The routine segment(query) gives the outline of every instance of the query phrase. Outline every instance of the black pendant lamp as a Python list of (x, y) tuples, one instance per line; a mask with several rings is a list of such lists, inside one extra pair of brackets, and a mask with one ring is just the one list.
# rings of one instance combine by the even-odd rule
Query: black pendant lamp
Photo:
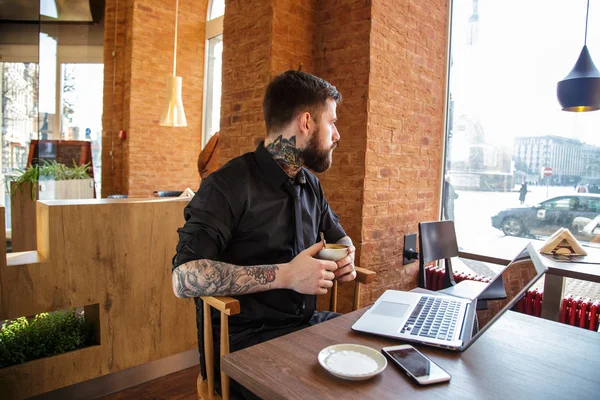
[(600, 72), (596, 67), (593, 62), (587, 47), (587, 34), (589, 11), (589, 0), (588, 0), (587, 7), (584, 46), (574, 67), (568, 75), (561, 81), (557, 85), (557, 97), (563, 111), (582, 112), (600, 110)]

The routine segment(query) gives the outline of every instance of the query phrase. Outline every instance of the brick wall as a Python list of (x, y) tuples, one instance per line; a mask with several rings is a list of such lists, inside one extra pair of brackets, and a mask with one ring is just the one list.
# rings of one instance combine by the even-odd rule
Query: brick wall
[(301, 63), (303, 72), (314, 73), (313, 52), (314, 52), (317, 29), (316, 13), (317, 5), (317, 0), (294, 1), (282, 0), (273, 0), (271, 64), (271, 77), (290, 69), (298, 69)]
[[(188, 124), (185, 128), (162, 127), (157, 124), (166, 95), (166, 78), (172, 74), (175, 14), (175, 2), (167, 2), (160, 0), (136, 0), (119, 3), (119, 22), (117, 26), (118, 44), (123, 50), (118, 49), (116, 60), (118, 81), (117, 90), (112, 94), (112, 49), (110, 45), (114, 36), (114, 12), (115, 0), (109, 0), (107, 4), (105, 60), (105, 73), (104, 130), (103, 147), (110, 150), (114, 145), (113, 159), (107, 150), (103, 156), (103, 196), (114, 193), (126, 193), (133, 197), (148, 196), (155, 190), (182, 190), (188, 187), (197, 189), (199, 180), (196, 163), (201, 146), (204, 69), (205, 27), (207, 1), (180, 0), (177, 57), (177, 75), (183, 78), (183, 102)], [(121, 142), (117, 136), (120, 129), (127, 130), (127, 139)]]
[(116, 0), (107, 0), (105, 11), (104, 46), (104, 78), (103, 101), (103, 113), (102, 122), (103, 126), (102, 145), (102, 186), (101, 193), (104, 198), (107, 194), (127, 193), (127, 188), (122, 178), (128, 174), (127, 167), (124, 162), (129, 143), (118, 141), (118, 131), (124, 127), (125, 114), (129, 118), (128, 108), (123, 107), (126, 99), (125, 93), (129, 97), (130, 80), (131, 38), (130, 34), (132, 11), (132, 1), (120, 1), (117, 8)]
[(377, 271), (377, 277), (364, 301), (371, 304), (386, 288), (407, 290), (415, 287), (418, 264), (402, 267), (403, 235), (417, 232), (417, 222), (437, 219), (439, 211), (442, 144), (444, 121), (445, 71), (446, 65), (448, 5), (445, 0), (437, 0), (424, 3), (394, 0), (372, 0), (372, 13), (368, 120), (363, 219), (361, 235), (362, 243), (361, 265)]
[[(319, 176), (327, 198), (332, 208), (339, 215), (341, 224), (352, 239), (357, 249), (356, 264), (370, 268), (361, 261), (361, 232), (364, 194), (365, 158), (367, 131), (367, 109), (368, 101), (370, 57), (369, 40), (371, 25), (371, 7), (369, 1), (359, 0), (348, 0), (343, 2), (343, 6), (335, 2), (320, 2), (317, 14), (318, 33), (315, 51), (315, 73), (335, 85), (344, 98), (337, 110), (338, 118), (337, 127), (340, 133), (340, 142), (333, 154), (332, 168)], [(354, 284), (345, 284), (340, 286), (338, 295), (339, 311), (346, 312), (350, 310)]]
[(220, 165), (239, 155), (254, 150), (256, 143), (264, 138), (265, 132), (262, 110), (262, 98), (267, 84), (270, 78), (272, 17), (273, 11), (271, 2), (264, 0), (231, 0), (226, 2), (226, 11), (224, 19), (222, 92), (220, 128), (221, 133), (219, 161)]

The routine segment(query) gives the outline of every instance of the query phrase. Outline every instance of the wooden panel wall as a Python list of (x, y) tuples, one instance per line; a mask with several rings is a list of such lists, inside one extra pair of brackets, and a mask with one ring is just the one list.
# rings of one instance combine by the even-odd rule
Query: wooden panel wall
[(35, 202), (31, 198), (31, 187), (29, 183), (20, 189), (16, 187), (13, 182), (11, 185), (11, 236), (12, 252), (18, 252), (36, 250), (35, 220), (36, 216)]
[(74, 307), (99, 304), (99, 316), (100, 345), (11, 367), (0, 369), (0, 385), (9, 398), (21, 399), (193, 349), (197, 346), (194, 306), (192, 300), (176, 298), (172, 292), (171, 279), (171, 261), (177, 241), (177, 228), (183, 225), (183, 209), (190, 199), (156, 199), (74, 200), (38, 202), (37, 213), (39, 259), (47, 261), (18, 265), (19, 254), (11, 254), (7, 266), (4, 248), (0, 252), (0, 312), (0, 320)]

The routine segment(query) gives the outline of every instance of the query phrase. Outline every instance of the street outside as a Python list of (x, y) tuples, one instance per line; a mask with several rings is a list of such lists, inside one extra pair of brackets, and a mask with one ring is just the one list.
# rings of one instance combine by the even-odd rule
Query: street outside
[[(460, 250), (468, 252), (508, 259), (513, 259), (530, 241), (540, 241), (540, 239), (505, 236), (501, 230), (491, 227), (491, 217), (503, 209), (520, 206), (518, 188), (516, 186), (514, 192), (491, 192), (455, 190), (459, 196), (455, 201), (455, 227)], [(559, 186), (529, 186), (528, 191), (524, 205), (532, 206), (547, 199), (563, 195), (572, 195), (576, 193), (573, 187)], [(600, 285), (589, 282), (584, 282), (567, 278), (565, 290), (565, 294), (571, 293), (600, 300)], [(475, 272), (480, 272), (480, 268), (487, 269), (482, 265), (478, 266), (473, 264), (471, 269)], [(541, 289), (541, 281), (534, 286)], [(470, 268), (472, 263), (468, 263)]]
[[(491, 217), (503, 209), (520, 206), (518, 188), (516, 187), (514, 192), (496, 192), (455, 190), (459, 196), (455, 201), (455, 227), (459, 246), (465, 251), (506, 258), (513, 258), (526, 244), (536, 239), (505, 236), (501, 230), (491, 227)], [(532, 206), (547, 199), (563, 195), (571, 195), (576, 194), (573, 187), (557, 186), (529, 186), (528, 191), (524, 205)]]

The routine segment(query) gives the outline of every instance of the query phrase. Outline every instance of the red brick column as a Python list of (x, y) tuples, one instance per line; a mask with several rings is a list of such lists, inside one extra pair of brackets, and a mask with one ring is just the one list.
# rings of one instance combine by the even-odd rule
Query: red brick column
[[(317, 14), (318, 36), (315, 52), (316, 74), (334, 84), (342, 94), (344, 100), (337, 110), (338, 120), (336, 124), (341, 136), (338, 148), (334, 151), (332, 168), (319, 176), (327, 198), (333, 210), (338, 214), (342, 225), (357, 247), (356, 265), (371, 268), (362, 261), (361, 252), (365, 170), (365, 157), (367, 133), (370, 59), (369, 41), (371, 26), (371, 2), (358, 0), (345, 0), (342, 7), (338, 2), (320, 2)], [(338, 297), (339, 306), (338, 311), (348, 312), (352, 304), (353, 284), (345, 284), (340, 287)], [(319, 305), (324, 306), (323, 299)]]
[(292, 69), (298, 69), (302, 63), (302, 71), (315, 74), (313, 59), (317, 30), (316, 12), (317, 0), (294, 1), (284, 0), (273, 0), (273, 5), (271, 67), (271, 75), (274, 76), (284, 71)]
[(377, 272), (377, 279), (371, 288), (371, 298), (364, 301), (371, 303), (384, 291), (391, 288), (407, 290), (415, 287), (418, 264), (402, 267), (403, 235), (410, 233), (417, 233), (417, 222), (438, 219), (442, 161), (442, 140), (444, 129), (444, 103), (446, 84), (448, 3), (442, 0), (419, 3), (402, 0), (373, 0), (372, 13), (368, 120), (362, 239), (361, 264)]
[(125, 93), (129, 96), (131, 73), (131, 41), (130, 37), (132, 10), (132, 1), (120, 1), (117, 9), (116, 0), (107, 0), (105, 9), (104, 32), (104, 70), (103, 111), (102, 122), (103, 126), (102, 145), (102, 186), (101, 193), (104, 198), (110, 194), (127, 193), (128, 187), (125, 178), (128, 174), (128, 166), (124, 162), (128, 155), (129, 141), (121, 142), (118, 138), (118, 131), (125, 126), (125, 122), (129, 117), (129, 107), (124, 107)]

